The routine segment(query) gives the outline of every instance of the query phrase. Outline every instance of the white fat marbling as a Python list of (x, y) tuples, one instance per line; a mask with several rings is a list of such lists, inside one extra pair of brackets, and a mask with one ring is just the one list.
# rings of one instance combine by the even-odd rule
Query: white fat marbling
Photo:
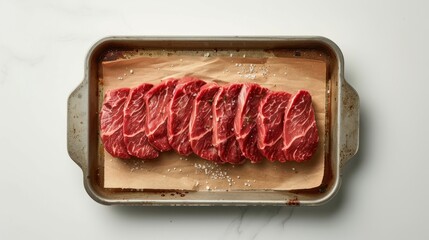
[[(2, 167), (0, 173), (0, 239), (205, 239), (429, 239), (426, 217), (429, 213), (427, 201), (429, 197), (427, 172), (429, 168), (428, 147), (429, 123), (429, 97), (428, 59), (429, 25), (427, 19), (428, 1), (280, 1), (145, 1), (68, 1), (46, 0), (35, 1), (1, 0), (0, 5), (0, 146)], [(112, 35), (322, 35), (330, 38), (340, 46), (345, 56), (345, 76), (361, 97), (361, 127), (360, 152), (345, 168), (343, 185), (336, 197), (325, 206), (306, 208), (268, 207), (110, 207), (102, 206), (90, 199), (84, 190), (81, 171), (68, 156), (66, 146), (66, 119), (67, 97), (83, 78), (85, 57), (88, 50), (100, 38)]]

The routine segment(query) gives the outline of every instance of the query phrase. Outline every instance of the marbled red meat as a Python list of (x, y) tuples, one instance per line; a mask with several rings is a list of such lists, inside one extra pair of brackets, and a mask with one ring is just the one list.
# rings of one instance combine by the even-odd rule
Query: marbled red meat
[(285, 112), (283, 132), (284, 150), (284, 155), (287, 160), (299, 162), (310, 159), (315, 152), (316, 151), (319, 139), (318, 130), (316, 125), (314, 109), (313, 110), (311, 94), (306, 91), (300, 90), (292, 97), (287, 107)]
[(292, 95), (286, 92), (269, 92), (261, 101), (259, 105), (257, 121), (258, 139), (258, 148), (264, 157), (271, 161), (276, 161), (285, 162), (286, 160), (283, 150), (283, 131), (285, 110)]
[(220, 87), (217, 84), (213, 83), (212, 84), (208, 84), (202, 87), (198, 93), (193, 103), (193, 108), (189, 124), (189, 130), (190, 144), (193, 152), (200, 157), (207, 160), (218, 162), (220, 162), (217, 148), (213, 144), (213, 120), (214, 120), (212, 111), (213, 111), (212, 107), (214, 100), (214, 98)]
[(177, 152), (182, 155), (186, 156), (192, 154), (192, 149), (189, 140), (189, 123), (194, 100), (201, 87), (206, 83), (199, 79), (192, 77), (185, 77), (180, 80), (175, 89), (168, 110), (168, 122), (167, 127), (168, 141), (172, 148)]
[(220, 88), (214, 98), (212, 109), (213, 117), (213, 145), (217, 148), (219, 157), (221, 161), (233, 164), (238, 164), (243, 163), (245, 159), (240, 149), (238, 141), (236, 139), (234, 132), (234, 120), (236, 115), (238, 103), (237, 105), (238, 96), (242, 88), (242, 84), (231, 84)]
[(258, 106), (262, 98), (268, 93), (268, 89), (261, 86), (257, 84), (247, 83), (242, 85), (243, 86), (238, 97), (237, 108), (236, 116), (234, 122), (234, 129), (236, 137), (243, 155), (253, 163), (260, 162), (263, 158), (257, 146), (257, 131), (256, 120), (258, 113)]
[(124, 106), (128, 97), (130, 89), (128, 88), (121, 88), (108, 91), (105, 94), (102, 106), (100, 113), (100, 134), (102, 142), (106, 151), (114, 157), (122, 158), (127, 159), (131, 157), (128, 153), (126, 146), (124, 142), (123, 128), (123, 124)]
[(158, 85), (149, 90), (145, 96), (146, 108), (147, 115), (146, 116), (145, 132), (151, 145), (161, 152), (168, 151), (172, 149), (168, 141), (167, 130), (168, 108), (175, 88), (177, 84), (178, 80), (173, 78), (169, 78), (171, 79), (164, 80)]
[(158, 157), (159, 155), (158, 151), (150, 144), (148, 139), (145, 133), (144, 128), (147, 113), (146, 110), (146, 104), (144, 100), (145, 94), (154, 86), (151, 84), (145, 84), (145, 83), (135, 88), (131, 89), (126, 103), (124, 109), (123, 132), (124, 136), (124, 140), (127, 150), (129, 154), (138, 158), (145, 159), (153, 159)]
[(318, 146), (319, 138), (311, 96), (307, 91), (301, 90), (292, 96), (285, 92), (271, 92), (266, 88), (254, 83), (232, 84), (221, 86), (214, 83), (207, 84), (202, 80), (192, 77), (185, 77), (180, 80), (171, 78), (163, 81), (158, 85), (154, 87), (150, 84), (143, 84), (133, 89), (123, 88), (107, 91), (105, 95), (100, 113), (100, 135), (106, 151), (115, 157), (127, 159), (133, 156), (143, 159), (152, 159), (159, 156), (159, 151), (168, 151), (173, 149), (182, 155), (187, 156), (193, 152), (202, 158), (222, 163), (240, 164), (244, 162), (247, 157), (252, 163), (260, 162), (264, 157), (272, 161), (304, 161), (310, 159), (314, 154)]

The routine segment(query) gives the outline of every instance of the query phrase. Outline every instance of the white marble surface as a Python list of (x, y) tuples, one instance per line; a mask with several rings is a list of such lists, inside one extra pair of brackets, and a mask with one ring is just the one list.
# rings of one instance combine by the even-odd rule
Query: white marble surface
[[(428, 61), (429, 26), (427, 14), (428, 1), (313, 1), (262, 1), (251, 3), (247, 1), (147, 1), (60, 1), (53, 0), (33, 1), (1, 0), (0, 5), (0, 142), (1, 156), (0, 239), (130, 239), (236, 239), (429, 239), (427, 228), (428, 204), (429, 136), (429, 84)], [(69, 94), (82, 80), (84, 59), (89, 48), (99, 39), (111, 35), (321, 35), (330, 38), (338, 44), (344, 53), (346, 64), (346, 78), (361, 96), (361, 146), (359, 154), (347, 166), (342, 187), (336, 198), (324, 206), (312, 208), (251, 207), (111, 207), (100, 205), (88, 197), (83, 187), (81, 170), (69, 159), (66, 148), (66, 101)]]

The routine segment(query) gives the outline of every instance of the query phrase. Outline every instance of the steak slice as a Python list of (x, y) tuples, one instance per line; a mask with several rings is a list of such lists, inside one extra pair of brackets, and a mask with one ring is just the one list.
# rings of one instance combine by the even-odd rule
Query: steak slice
[(189, 125), (189, 132), (190, 144), (192, 149), (195, 154), (204, 159), (217, 162), (221, 162), (220, 161), (217, 148), (213, 144), (213, 119), (212, 107), (214, 100), (216, 94), (220, 88), (217, 84), (213, 83), (203, 86), (198, 93), (193, 103), (193, 108)]
[(168, 141), (167, 130), (168, 107), (170, 103), (173, 93), (178, 81), (179, 80), (171, 78), (163, 81), (158, 85), (149, 90), (145, 96), (146, 110), (146, 117), (145, 132), (151, 145), (161, 152), (171, 150), (171, 147)]
[(200, 89), (205, 83), (205, 82), (197, 78), (191, 77), (185, 77), (180, 80), (175, 89), (172, 98), (171, 102), (168, 108), (168, 123), (167, 125), (168, 141), (172, 148), (180, 154), (186, 156), (192, 154), (192, 149), (189, 140), (189, 123), (193, 106), (193, 102), (196, 96)]
[(214, 98), (212, 109), (213, 117), (213, 145), (217, 148), (219, 157), (222, 162), (227, 162), (233, 164), (238, 164), (243, 163), (245, 159), (240, 149), (239, 144), (234, 133), (234, 121), (237, 111), (237, 105), (238, 96), (243, 85), (241, 84), (231, 84), (224, 87), (221, 87)]
[(153, 86), (152, 84), (148, 84), (144, 83), (137, 87), (132, 89), (131, 90), (124, 108), (124, 115), (123, 126), (124, 142), (126, 146), (128, 153), (133, 156), (143, 159), (153, 159), (158, 157), (159, 155), (158, 151), (150, 144), (148, 139), (144, 131), (144, 127), (146, 119), (147, 112), (146, 111), (146, 104), (144, 100), (145, 95)]
[(124, 106), (128, 97), (130, 89), (128, 88), (121, 88), (108, 91), (105, 94), (102, 106), (100, 113), (100, 134), (102, 142), (106, 151), (114, 157), (122, 158), (127, 159), (131, 157), (128, 153), (124, 142), (123, 131), (123, 122)]
[(257, 147), (257, 131), (256, 120), (258, 113), (258, 106), (262, 98), (267, 94), (268, 90), (267, 88), (264, 88), (257, 84), (247, 83), (242, 85), (243, 86), (239, 94), (237, 104), (238, 104), (236, 116), (234, 122), (234, 128), (235, 134), (241, 150), (244, 156), (249, 159), (252, 163), (256, 163), (261, 161), (263, 157), (258, 148)]
[(291, 97), (291, 94), (284, 92), (269, 92), (261, 101), (259, 105), (257, 121), (258, 139), (258, 148), (264, 157), (271, 161), (276, 161), (285, 162), (286, 160), (283, 150), (283, 131), (285, 110)]
[(299, 162), (310, 159), (316, 150), (319, 139), (318, 130), (316, 124), (314, 110), (312, 106), (312, 99), (310, 94), (306, 91), (300, 90), (293, 96), (288, 105), (285, 112), (283, 133), (284, 149), (285, 159)]

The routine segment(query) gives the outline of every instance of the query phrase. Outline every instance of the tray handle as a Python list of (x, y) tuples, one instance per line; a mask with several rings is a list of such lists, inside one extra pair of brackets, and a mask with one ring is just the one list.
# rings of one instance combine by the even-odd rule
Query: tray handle
[(69, 95), (68, 101), (68, 106), (67, 129), (68, 129), (67, 136), (67, 146), (69, 155), (74, 162), (85, 172), (86, 172), (87, 168), (87, 161), (88, 151), (87, 147), (88, 125), (88, 117), (87, 113), (88, 107), (88, 100), (87, 91), (88, 85), (85, 80)]
[(349, 85), (345, 80), (342, 86), (342, 97), (340, 105), (341, 113), (341, 129), (342, 129), (340, 137), (340, 165), (341, 169), (357, 152), (359, 147), (359, 114), (360, 104), (359, 97), (355, 89)]

